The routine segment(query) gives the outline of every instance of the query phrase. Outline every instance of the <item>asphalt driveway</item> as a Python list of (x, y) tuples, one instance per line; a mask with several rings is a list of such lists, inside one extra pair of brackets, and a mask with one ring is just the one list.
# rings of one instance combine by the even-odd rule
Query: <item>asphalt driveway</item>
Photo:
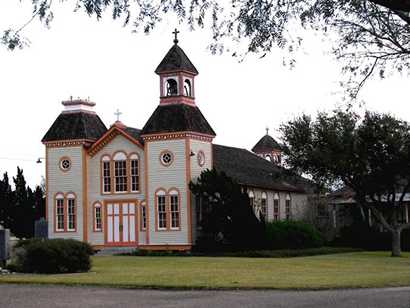
[(336, 308), (347, 307), (351, 308), (358, 307), (363, 308), (367, 307), (378, 308), (410, 308), (410, 287), (402, 288), (367, 289), (312, 291), (172, 291), (115, 289), (88, 287), (45, 286), (2, 284), (0, 288), (0, 308), (6, 308), (33, 307), (37, 308), (60, 307), (80, 308), (91, 307), (113, 307), (117, 308), (138, 307), (197, 307), (209, 307), (213, 308), (220, 307), (234, 308), (239, 307), (291, 307), (322, 308), (327, 307)]

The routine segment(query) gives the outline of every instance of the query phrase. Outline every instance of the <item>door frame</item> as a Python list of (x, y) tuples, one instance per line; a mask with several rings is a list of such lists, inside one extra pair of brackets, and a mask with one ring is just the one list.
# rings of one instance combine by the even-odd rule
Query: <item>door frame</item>
[[(107, 246), (117, 247), (118, 246), (127, 246), (125, 247), (134, 246), (138, 246), (139, 232), (139, 206), (140, 202), (136, 199), (114, 199), (110, 200), (103, 200), (104, 208), (103, 206), (104, 216), (104, 245)], [(122, 231), (120, 231), (120, 242), (114, 243), (116, 242), (108, 242), (108, 213), (107, 208), (108, 204), (113, 204), (118, 203), (120, 206), (119, 211), (120, 209), (120, 225), (122, 225), (122, 221), (123, 217), (122, 212), (122, 203), (135, 203), (135, 211), (134, 215), (135, 219), (135, 227), (134, 225), (135, 233), (135, 242), (122, 242)]]

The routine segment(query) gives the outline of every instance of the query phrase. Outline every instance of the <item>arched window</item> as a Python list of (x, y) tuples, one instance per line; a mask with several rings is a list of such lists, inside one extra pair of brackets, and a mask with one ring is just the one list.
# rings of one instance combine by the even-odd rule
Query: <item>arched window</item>
[(58, 231), (64, 231), (65, 229), (65, 218), (64, 199), (64, 195), (60, 193), (55, 196), (55, 230)]
[(163, 230), (167, 229), (167, 215), (166, 196), (166, 192), (162, 190), (160, 190), (156, 192), (156, 200), (157, 220), (157, 226), (158, 230)]
[(67, 231), (75, 231), (76, 229), (76, 199), (74, 194), (72, 193), (68, 193), (66, 199), (67, 197)]
[(106, 155), (102, 157), (102, 175), (103, 177), (102, 182), (103, 180), (102, 187), (103, 193), (107, 193), (111, 192), (111, 158), (107, 155)]
[(180, 225), (180, 204), (179, 195), (178, 191), (174, 190), (170, 190), (168, 194), (169, 194), (169, 198), (171, 223), (171, 229), (179, 229)]
[(264, 192), (263, 191), (261, 198), (261, 211), (260, 213), (264, 220), (265, 219), (267, 218), (267, 194)]
[(285, 204), (285, 208), (286, 220), (290, 220), (291, 218), (291, 198), (290, 194), (288, 194), (286, 195)]
[(114, 156), (113, 158), (114, 162), (114, 182), (115, 192), (126, 192), (127, 190), (127, 158), (124, 152), (117, 152)]
[(131, 154), (130, 157), (130, 174), (131, 190), (132, 192), (136, 192), (139, 191), (139, 158), (137, 154)]
[(102, 207), (100, 203), (95, 203), (94, 206), (94, 230), (95, 232), (99, 232), (102, 231)]
[(249, 198), (250, 202), (250, 206), (253, 207), (254, 207), (254, 194), (252, 190), (251, 189), (248, 193)]
[(275, 193), (274, 195), (273, 204), (274, 220), (277, 221), (279, 220), (280, 216), (280, 201), (278, 193)]
[(140, 221), (141, 231), (145, 231), (146, 229), (146, 203), (147, 202), (143, 201), (140, 206)]
[(191, 83), (189, 79), (185, 79), (184, 84), (184, 95), (190, 97), (192, 96), (192, 92)]
[(178, 84), (176, 80), (172, 78), (170, 78), (166, 80), (166, 96), (174, 96), (178, 95)]

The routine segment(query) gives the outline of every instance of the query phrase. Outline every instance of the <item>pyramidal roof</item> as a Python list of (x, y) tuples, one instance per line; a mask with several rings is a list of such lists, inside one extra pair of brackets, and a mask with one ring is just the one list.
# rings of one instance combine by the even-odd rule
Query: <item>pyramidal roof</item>
[(252, 149), (253, 152), (256, 153), (261, 153), (270, 152), (273, 150), (280, 150), (281, 148), (280, 144), (272, 137), (268, 134), (266, 134), (260, 139)]
[(175, 43), (168, 52), (163, 59), (154, 72), (158, 74), (166, 72), (184, 70), (192, 73), (197, 76), (198, 72), (183, 50)]

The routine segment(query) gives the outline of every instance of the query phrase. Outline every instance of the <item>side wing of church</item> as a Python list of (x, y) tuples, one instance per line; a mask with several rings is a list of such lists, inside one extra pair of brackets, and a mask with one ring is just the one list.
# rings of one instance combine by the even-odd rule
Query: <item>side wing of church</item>
[(72, 238), (88, 242), (96, 248), (105, 247), (135, 247), (149, 249), (189, 250), (195, 243), (202, 214), (201, 203), (193, 197), (188, 187), (191, 180), (195, 180), (203, 170), (215, 168), (236, 179), (249, 193), (251, 204), (259, 216), (264, 216), (266, 220), (297, 219), (308, 219), (309, 212), (307, 199), (308, 195), (302, 181), (286, 181), (278, 177), (283, 170), (280, 166), (280, 152), (267, 133), (254, 148), (254, 154), (248, 150), (212, 144), (216, 134), (195, 103), (195, 79), (198, 71), (175, 40), (173, 45), (155, 71), (160, 77), (160, 103), (142, 129), (127, 126), (119, 121), (107, 128), (94, 110), (95, 104), (86, 100), (71, 100), (62, 102), (64, 109), (41, 140), (46, 147), (46, 189), (48, 232), (49, 238)]

